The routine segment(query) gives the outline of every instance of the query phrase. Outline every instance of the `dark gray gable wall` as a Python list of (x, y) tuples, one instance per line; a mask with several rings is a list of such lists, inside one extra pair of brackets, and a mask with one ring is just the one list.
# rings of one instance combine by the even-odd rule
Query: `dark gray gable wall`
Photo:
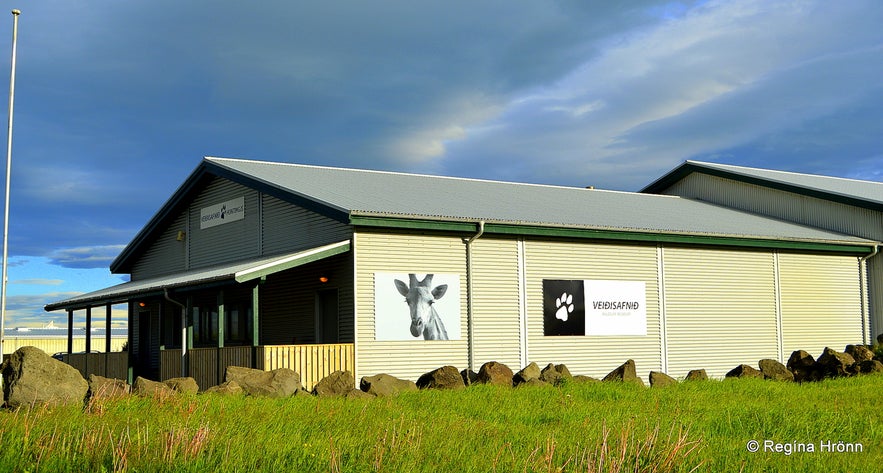
[[(348, 225), (224, 178), (213, 177), (162, 230), (156, 233), (157, 237), (137, 259), (132, 268), (132, 281), (255, 258), (298, 251), (351, 238), (352, 230)], [(244, 199), (244, 215), (242, 219), (207, 228), (200, 228), (201, 210), (240, 198)], [(179, 241), (179, 232), (183, 232), (183, 239)]]

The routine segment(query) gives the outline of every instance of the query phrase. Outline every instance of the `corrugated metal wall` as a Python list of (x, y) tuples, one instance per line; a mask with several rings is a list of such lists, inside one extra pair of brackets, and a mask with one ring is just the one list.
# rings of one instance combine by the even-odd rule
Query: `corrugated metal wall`
[[(189, 214), (189, 268), (194, 269), (260, 256), (260, 216), (259, 195), (257, 191), (224, 179), (216, 178), (207, 187), (191, 204)], [(240, 197), (245, 197), (245, 212), (244, 219), (200, 230), (200, 215), (201, 209), (222, 203)]]
[[(877, 241), (883, 241), (883, 212), (875, 211), (746, 183), (699, 173), (692, 173), (666, 190), (665, 194), (685, 196), (735, 208)], [(883, 333), (883, 255), (871, 260), (869, 264), (869, 276), (871, 327), (871, 340), (875, 339), (877, 334)]]
[(186, 212), (181, 212), (178, 216), (159, 236), (136, 262), (132, 270), (132, 279), (137, 280), (181, 272), (185, 270), (187, 265), (186, 252), (186, 241), (178, 241), (178, 231), (188, 232), (187, 225)]
[[(260, 345), (306, 344), (316, 343), (315, 312), (315, 299), (316, 291), (331, 288), (338, 288), (339, 315), (338, 334), (340, 343), (352, 343), (354, 327), (352, 251), (269, 276), (264, 284), (259, 288), (260, 300)], [(319, 276), (329, 277), (329, 283), (319, 282)]]
[(769, 252), (761, 252), (690, 248), (663, 248), (664, 267), (666, 324), (668, 355), (668, 375), (681, 378), (691, 369), (704, 368), (710, 376), (721, 377), (737, 365), (743, 363), (756, 366), (758, 360), (765, 358), (779, 359), (774, 256)]
[[(634, 359), (640, 376), (646, 380), (650, 370), (661, 370), (662, 363), (658, 282), (657, 275), (658, 268), (656, 246), (621, 245), (580, 242), (525, 241), (527, 326), (528, 330), (528, 361), (537, 363), (542, 367), (549, 363), (565, 363), (572, 373), (602, 377), (630, 358)], [(542, 279), (643, 281), (646, 285), (647, 296), (647, 336), (543, 336), (543, 306)]]
[(474, 331), (476, 335), (474, 343), (474, 366), (477, 371), (484, 362), (495, 361), (506, 364), (516, 372), (521, 366), (520, 340), (522, 331), (520, 320), (518, 262), (518, 241), (513, 239), (499, 239), (484, 237), (473, 242), (474, 312)]
[[(187, 270), (267, 255), (286, 253), (345, 240), (351, 237), (352, 231), (348, 225), (224, 179), (215, 178), (198, 195), (160, 234), (133, 266), (132, 279), (137, 280), (177, 273)], [(201, 209), (239, 197), (245, 197), (245, 217), (241, 220), (200, 230), (199, 222)], [(178, 241), (178, 231), (185, 231), (185, 241)]]
[[(467, 341), (467, 318), (465, 246), (459, 236), (364, 232), (354, 235), (357, 280), (356, 295), (357, 320), (356, 335), (356, 380), (363, 376), (384, 373), (402, 378), (416, 380), (421, 374), (444, 365), (452, 365), (463, 370), (468, 364)], [(461, 339), (445, 341), (410, 340), (406, 341), (375, 341), (375, 299), (374, 272), (433, 273), (460, 274)]]
[(779, 255), (783, 340), (783, 348), (786, 358), (795, 350), (804, 349), (817, 358), (826, 346), (842, 352), (846, 345), (861, 343), (862, 334), (859, 266), (856, 258), (832, 256), (791, 254), (784, 253)]
[(349, 239), (352, 233), (351, 228), (347, 225), (307, 210), (271, 196), (263, 195), (263, 217), (262, 224), (263, 246), (263, 253), (268, 255), (317, 246)]

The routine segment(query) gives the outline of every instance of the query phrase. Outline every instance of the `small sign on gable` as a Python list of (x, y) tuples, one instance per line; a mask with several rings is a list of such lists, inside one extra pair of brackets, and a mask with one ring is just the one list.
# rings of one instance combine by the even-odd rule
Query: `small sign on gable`
[(200, 209), (200, 229), (205, 229), (244, 219), (245, 211), (245, 206), (244, 197), (240, 197), (211, 206)]

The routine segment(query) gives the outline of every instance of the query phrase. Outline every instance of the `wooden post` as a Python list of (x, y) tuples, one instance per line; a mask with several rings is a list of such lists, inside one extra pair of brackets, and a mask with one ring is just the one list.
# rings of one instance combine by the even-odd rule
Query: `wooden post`
[(261, 278), (254, 286), (252, 290), (252, 313), (251, 324), (252, 332), (251, 336), (252, 346), (252, 368), (255, 368), (259, 365), (257, 364), (259, 340), (259, 325), (260, 289), (259, 289), (265, 278)]
[(217, 298), (217, 306), (218, 328), (218, 335), (217, 333), (218, 345), (217, 343), (218, 348), (224, 348), (225, 326), (225, 319), (224, 296), (224, 290), (219, 290)]
[(85, 353), (87, 354), (91, 352), (91, 306), (86, 308), (86, 325), (85, 329), (86, 333), (85, 338)]
[(73, 309), (67, 309), (68, 321), (68, 340), (67, 351), (69, 355), (72, 353), (73, 345)]
[(112, 311), (112, 307), (109, 302), (106, 307), (106, 332), (105, 349), (105, 353), (110, 353), (112, 348), (111, 337)]

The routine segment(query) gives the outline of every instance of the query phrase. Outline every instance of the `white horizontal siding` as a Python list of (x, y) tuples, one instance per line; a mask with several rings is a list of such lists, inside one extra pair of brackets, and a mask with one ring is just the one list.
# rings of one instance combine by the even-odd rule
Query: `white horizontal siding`
[[(602, 244), (579, 242), (557, 242), (525, 241), (526, 300), (528, 337), (528, 360), (542, 366), (549, 363), (565, 363), (572, 373), (602, 377), (630, 358), (635, 360), (639, 375), (646, 381), (650, 370), (660, 370), (662, 365), (656, 246)], [(646, 284), (647, 336), (543, 336), (543, 279), (582, 280), (608, 280), (641, 281)]]
[[(459, 236), (417, 235), (401, 233), (382, 233), (366, 232), (355, 235), (354, 240), (357, 279), (356, 324), (356, 377), (383, 373), (415, 381), (424, 373), (444, 365), (452, 365), (462, 370), (466, 368), (468, 362), (467, 343), (467, 328), (466, 269), (465, 246)], [(444, 273), (461, 275), (460, 284), (461, 340), (429, 341), (418, 339), (403, 341), (375, 341), (375, 299), (374, 276), (376, 272), (415, 273)], [(455, 296), (449, 293), (445, 297)]]
[[(883, 212), (853, 206), (738, 181), (699, 173), (692, 173), (670, 187), (664, 193), (699, 199), (717, 204), (837, 232), (883, 242)], [(870, 261), (868, 282), (870, 298), (871, 339), (883, 332), (883, 261), (883, 257), (876, 257)]]
[(475, 241), (473, 245), (473, 254), (474, 300), (473, 304), (474, 318), (474, 366), (476, 370), (485, 362), (494, 361), (505, 364), (517, 372), (520, 367), (520, 347), (521, 327), (519, 311), (518, 242), (513, 239), (495, 239), (486, 237)]
[(733, 251), (690, 248), (664, 248), (664, 268), (668, 357), (669, 375), (682, 378), (691, 369), (705, 369), (711, 377), (720, 377), (739, 364), (756, 365), (757, 361), (764, 358), (778, 359), (778, 345), (774, 255), (768, 252)]
[(783, 335), (783, 349), (786, 357), (796, 350), (803, 349), (817, 358), (826, 346), (842, 352), (847, 344), (857, 344), (862, 342), (862, 313), (858, 262), (856, 257), (789, 254), (782, 253), (779, 257)]

